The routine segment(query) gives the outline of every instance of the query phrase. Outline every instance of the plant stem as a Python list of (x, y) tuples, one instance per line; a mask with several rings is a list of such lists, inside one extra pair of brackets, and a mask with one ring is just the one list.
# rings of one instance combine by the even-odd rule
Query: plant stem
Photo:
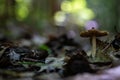
[(93, 36), (92, 39), (92, 57), (94, 58), (96, 55), (96, 36)]

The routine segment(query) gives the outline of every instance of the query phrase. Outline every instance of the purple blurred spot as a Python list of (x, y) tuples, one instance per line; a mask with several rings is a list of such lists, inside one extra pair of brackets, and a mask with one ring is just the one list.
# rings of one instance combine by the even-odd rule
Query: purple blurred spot
[(92, 20), (87, 22), (86, 21), (85, 28), (87, 30), (93, 29), (91, 28), (93, 27), (95, 27), (93, 28), (98, 29), (98, 25), (96, 21)]
[(75, 31), (71, 30), (69, 32), (68, 30), (67, 37), (70, 38), (74, 38), (76, 35)]

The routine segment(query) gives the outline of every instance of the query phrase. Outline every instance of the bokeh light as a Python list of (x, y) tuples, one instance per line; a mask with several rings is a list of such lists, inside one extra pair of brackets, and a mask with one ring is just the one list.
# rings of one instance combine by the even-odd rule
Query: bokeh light
[(17, 5), (18, 4), (16, 8), (16, 12), (17, 16), (16, 14), (17, 19), (21, 21), (22, 20), (26, 18), (28, 16), (29, 12), (29, 5), (30, 7), (29, 3), (32, 1), (30, 0), (16, 0)]
[(66, 16), (65, 17), (65, 12), (61, 11), (60, 11), (56, 13), (54, 17), (55, 20), (57, 25), (61, 25), (65, 20)]
[[(65, 15), (65, 13), (71, 15), (69, 17), (72, 18), (66, 21), (70, 24), (71, 22), (71, 24), (75, 24), (81, 27), (82, 25), (82, 27), (85, 26), (85, 23), (90, 20), (93, 19), (94, 19), (95, 15), (93, 11), (87, 7), (87, 5), (86, 0), (66, 0), (62, 2), (61, 6), (61, 10)], [(57, 16), (58, 14), (59, 13), (59, 16), (62, 16), (62, 20), (63, 18), (64, 20), (62, 21), (65, 21), (65, 18), (66, 15), (63, 16), (63, 14), (62, 14), (58, 12), (57, 13), (55, 15), (55, 22), (59, 23), (57, 22), (59, 21), (60, 22), (61, 21), (62, 22), (60, 17)], [(68, 18), (68, 16), (66, 17)]]
[(61, 7), (62, 11), (69, 12), (78, 12), (80, 10), (85, 8), (86, 6), (86, 1), (84, 0), (74, 0), (70, 1), (63, 1), (61, 5)]
[(92, 29), (93, 26), (95, 29), (99, 29), (97, 28), (99, 27), (97, 22), (95, 20), (91, 20), (87, 22), (86, 21), (85, 28), (87, 30)]

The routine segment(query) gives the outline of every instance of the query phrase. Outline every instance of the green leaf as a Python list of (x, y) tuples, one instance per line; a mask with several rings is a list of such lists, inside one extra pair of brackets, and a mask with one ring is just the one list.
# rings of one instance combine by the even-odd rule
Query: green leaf
[(49, 54), (51, 54), (51, 51), (48, 46), (43, 44), (44, 45), (39, 46), (39, 49), (48, 51)]

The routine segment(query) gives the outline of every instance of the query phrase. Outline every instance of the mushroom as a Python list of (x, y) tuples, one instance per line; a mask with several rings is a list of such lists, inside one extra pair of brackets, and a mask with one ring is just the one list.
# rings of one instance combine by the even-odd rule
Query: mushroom
[(102, 31), (96, 30), (93, 26), (91, 30), (90, 28), (90, 30), (81, 32), (80, 35), (82, 37), (90, 37), (92, 40), (92, 54), (91, 52), (93, 59), (95, 57), (96, 53), (96, 37), (100, 37), (108, 35), (108, 32), (104, 31)]

